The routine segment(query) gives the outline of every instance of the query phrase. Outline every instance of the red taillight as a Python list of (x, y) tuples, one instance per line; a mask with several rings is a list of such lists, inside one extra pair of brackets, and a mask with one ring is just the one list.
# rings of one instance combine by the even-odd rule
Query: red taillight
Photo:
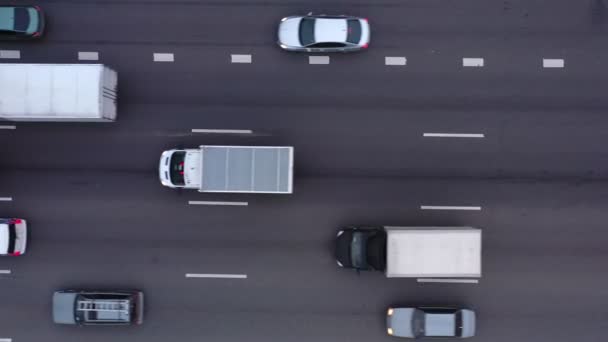
[(363, 45), (362, 44), (362, 48), (365, 48), (363, 49), (368, 48), (369, 44), (367, 43)]
[(14, 256), (18, 256), (22, 254), (18, 251), (14, 252), (12, 255)]
[(14, 219), (13, 218), (12, 223), (17, 224), (23, 223), (22, 222), (22, 220), (20, 219)]
[(362, 18), (363, 21), (368, 22), (368, 19), (366, 18)]
[(41, 8), (40, 7), (36, 5), (37, 6), (33, 6), (37, 11), (41, 11)]
[(38, 37), (42, 34), (40, 32), (36, 32), (32, 35), (34, 37)]

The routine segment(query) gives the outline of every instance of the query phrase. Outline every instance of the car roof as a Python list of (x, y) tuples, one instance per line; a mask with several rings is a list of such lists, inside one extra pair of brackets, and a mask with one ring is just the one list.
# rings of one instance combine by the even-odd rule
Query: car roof
[(14, 12), (15, 6), (0, 6), (0, 30), (13, 30), (14, 28)]
[(347, 19), (341, 18), (316, 18), (315, 25), (315, 39), (316, 43), (334, 42), (338, 42), (345, 43), (347, 38), (348, 30)]
[(426, 336), (440, 336), (445, 337), (454, 336), (456, 331), (456, 313), (425, 313), (424, 330)]

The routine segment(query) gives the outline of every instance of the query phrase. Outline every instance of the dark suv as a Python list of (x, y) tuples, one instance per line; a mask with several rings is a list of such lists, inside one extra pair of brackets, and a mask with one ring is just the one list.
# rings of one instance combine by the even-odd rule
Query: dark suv
[(17, 6), (0, 5), (0, 40), (25, 40), (41, 38), (44, 30), (44, 15), (40, 7), (36, 6), (16, 5)]
[(143, 321), (143, 313), (144, 299), (143, 292), (139, 291), (96, 291), (74, 290), (66, 290), (62, 291), (56, 291), (53, 296), (53, 319), (55, 323), (60, 324), (91, 325), (120, 325), (141, 324)]

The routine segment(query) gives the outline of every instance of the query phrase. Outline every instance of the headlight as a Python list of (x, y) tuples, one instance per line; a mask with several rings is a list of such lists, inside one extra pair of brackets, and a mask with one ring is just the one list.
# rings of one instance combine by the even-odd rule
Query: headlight
[(285, 49), (289, 49), (287, 48), (289, 47), (283, 44), (279, 44), (281, 48)]
[(392, 316), (393, 314), (393, 310), (394, 312), (393, 308), (389, 308), (387, 312), (388, 317), (389, 316)]
[(283, 22), (287, 20), (288, 18), (289, 17), (285, 17), (281, 19), (281, 22)]
[(341, 230), (337, 233), (336, 237), (337, 237), (341, 236), (344, 232), (345, 231)]
[(393, 329), (392, 328), (388, 328), (387, 331), (388, 335), (393, 335)]

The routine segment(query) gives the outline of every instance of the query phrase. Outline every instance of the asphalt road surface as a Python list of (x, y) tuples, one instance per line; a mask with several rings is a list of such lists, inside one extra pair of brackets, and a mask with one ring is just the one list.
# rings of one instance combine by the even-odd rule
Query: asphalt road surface
[[(608, 96), (608, 0), (449, 1), (444, 0), (330, 1), (65, 1), (44, 1), (49, 31), (42, 43), (0, 43), (0, 50), (19, 50), (20, 58), (0, 62), (89, 63), (78, 59), (78, 52), (98, 52), (99, 61), (119, 71), (119, 115), (116, 123), (15, 123), (16, 128), (0, 130), (0, 217), (26, 217), (30, 225), (30, 243), (25, 257), (0, 259), (0, 290), (0, 337), (16, 342), (63, 341), (307, 341), (389, 341), (383, 319), (389, 305), (464, 305), (478, 312), (478, 335), (471, 341), (494, 342), (602, 341), (608, 328), (608, 276), (605, 265), (608, 260), (608, 151)], [(336, 231), (345, 224), (472, 226), (483, 229), (483, 277), (478, 284), (422, 284), (410, 279), (386, 279), (382, 274), (349, 272), (336, 267), (331, 246)], [(295, 194), (286, 196), (212, 195), (163, 188), (158, 181), (157, 165), (162, 149), (202, 144), (291, 145), (295, 147)], [(330, 65), (310, 65), (308, 55), (281, 52), (276, 45), (276, 25), (282, 16), (311, 12), (344, 13), (368, 17), (372, 30), (371, 46), (362, 53), (330, 56)], [(124, 328), (77, 328), (52, 325), (50, 302), (54, 289), (137, 287), (146, 292), (146, 316), (143, 326)], [(240, 129), (254, 132), (240, 135), (192, 133), (192, 129)], [(194, 206), (187, 201), (245, 201), (248, 206)], [(240, 275), (247, 278), (227, 279), (186, 278), (188, 273)], [(421, 206), (472, 206), (480, 210), (421, 210)], [(252, 63), (231, 63), (232, 54), (251, 54)], [(406, 66), (385, 65), (385, 57), (406, 57)], [(173, 62), (154, 62), (153, 53), (173, 53)], [(483, 66), (465, 67), (467, 58), (483, 59)], [(547, 67), (557, 60), (565, 67)]]

